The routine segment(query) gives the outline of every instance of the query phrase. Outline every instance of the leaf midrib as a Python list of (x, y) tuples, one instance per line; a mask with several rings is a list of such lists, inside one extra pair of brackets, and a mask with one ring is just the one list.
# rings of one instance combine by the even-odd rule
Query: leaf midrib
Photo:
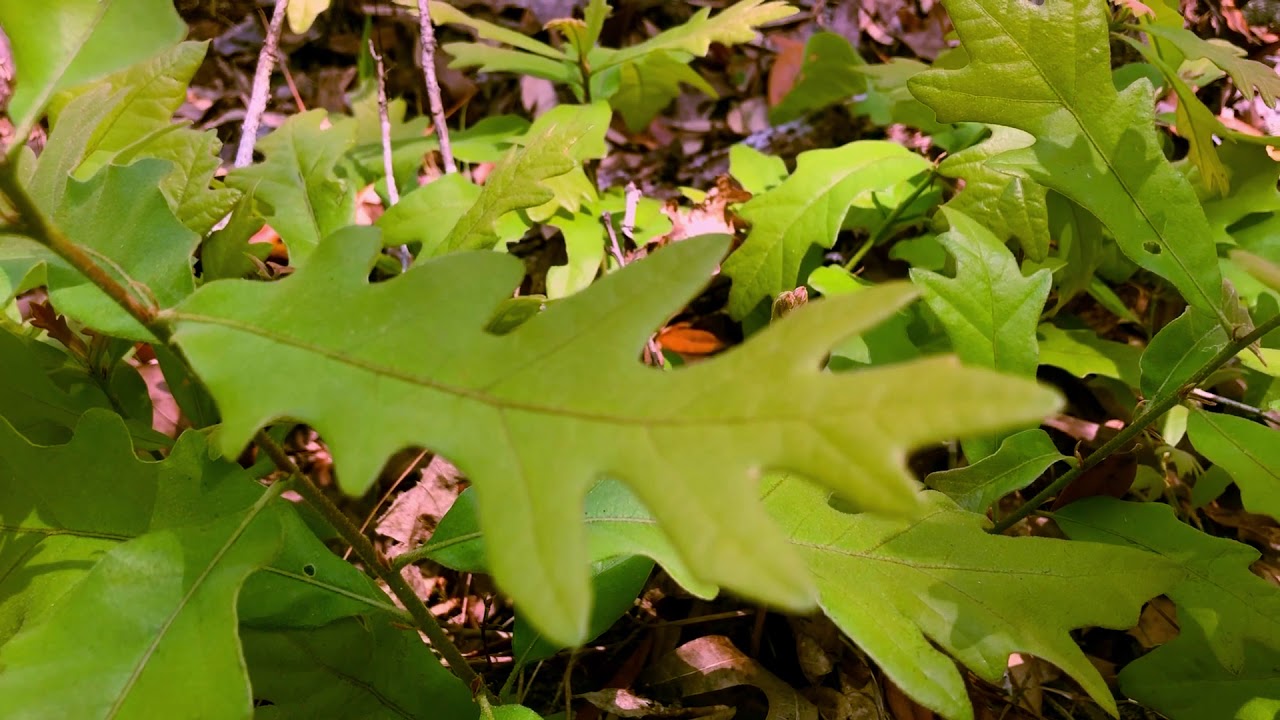
[(1073, 105), (1069, 103), (1038, 62), (1035, 54), (1028, 52), (1018, 38), (997, 18), (990, 13), (981, 4), (975, 3), (980, 12), (1003, 31), (1010, 41), (1014, 43), (1022, 54), (1035, 69), (1046, 85), (1058, 99), (1059, 103), (1072, 117), (1084, 136), (1104, 163), (1112, 176), (1120, 183), (1126, 194), (1154, 235), (1162, 241), (1169, 255), (1183, 272), (1210, 307), (1214, 309), (1216, 318), (1223, 327), (1229, 328), (1230, 324), (1223, 312), (1213, 300), (1213, 295), (1207, 292), (1200, 284), (1195, 274), (1190, 271), (1170, 242), (1156, 227), (1147, 210), (1138, 200), (1132, 189), (1122, 176), (1117, 173), (1110, 157), (1103, 152), (1100, 145)]

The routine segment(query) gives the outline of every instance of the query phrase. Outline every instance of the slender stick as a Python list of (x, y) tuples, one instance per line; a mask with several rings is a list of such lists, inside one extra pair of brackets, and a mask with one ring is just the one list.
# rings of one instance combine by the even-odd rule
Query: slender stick
[(255, 442), (272, 460), (278, 468), (298, 476), (294, 489), (324, 516), (326, 520), (351, 547), (367, 568), (383, 580), (411, 614), (420, 630), (426, 634), (432, 645), (445, 658), (454, 674), (474, 689), (478, 689), (487, 697), (494, 699), (484, 682), (474, 671), (417, 594), (403, 577), (339, 508), (331, 502), (309, 478), (299, 470), (294, 462), (266, 432), (260, 430), (255, 436)]
[(422, 45), (421, 59), (433, 124), (435, 129), (446, 173), (456, 173), (457, 169), (451, 148), (441, 94), (441, 89), (436, 74), (434, 60), (436, 41), (429, 6), (429, 0), (418, 0), (420, 29)]
[(288, 0), (277, 0), (256, 68), (249, 101), (242, 128), (242, 132), (233, 167), (246, 167), (252, 163), (254, 146), (262, 115), (265, 111), (270, 87), (270, 77), (274, 68), (280, 36), (282, 32)]
[(1229, 343), (1190, 376), (1182, 386), (1152, 400), (1145, 411), (1130, 424), (1082, 461), (1009, 515), (994, 525), (991, 532), (1001, 533), (1034, 511), (1084, 473), (1091, 469), (1115, 452), (1126, 446), (1139, 434), (1182, 400), (1185, 394), (1209, 377), (1217, 369), (1269, 332), (1280, 326), (1280, 315), (1271, 318), (1246, 335)]
[[(384, 172), (387, 186), (388, 208), (399, 202), (399, 194), (394, 172), (391, 138), (391, 129), (388, 111), (388, 104), (385, 85), (385, 69), (382, 57), (377, 51), (372, 38), (369, 39), (369, 51), (375, 62), (375, 74)], [(402, 245), (396, 249), (396, 254), (401, 263), (402, 271), (407, 271), (413, 261), (407, 245)]]

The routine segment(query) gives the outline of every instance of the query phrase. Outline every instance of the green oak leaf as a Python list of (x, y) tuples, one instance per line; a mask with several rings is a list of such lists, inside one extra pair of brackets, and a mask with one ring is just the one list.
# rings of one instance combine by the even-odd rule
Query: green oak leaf
[(217, 223), (230, 213), (242, 195), (241, 191), (224, 186), (213, 177), (221, 165), (220, 152), (222, 144), (214, 130), (200, 132), (186, 128), (176, 127), (142, 146), (133, 157), (156, 158), (169, 161), (174, 169), (160, 182), (159, 187), (180, 221), (201, 237), (208, 235)]
[[(385, 283), (370, 286), (366, 275), (382, 243), (375, 230), (351, 227), (322, 244), (313, 263), (278, 283), (227, 281), (208, 284), (170, 318), (177, 340), (223, 412), (220, 446), (233, 457), (265, 422), (285, 416), (314, 426), (329, 442), (342, 488), (359, 494), (368, 488), (387, 457), (405, 446), (428, 447), (453, 461), (475, 483), (494, 576), (540, 630), (557, 642), (571, 644), (584, 639), (589, 606), (586, 542), (579, 512), (584, 494), (604, 475), (619, 477), (651, 509), (696, 577), (789, 609), (812, 607), (811, 581), (756, 503), (754, 480), (764, 468), (785, 467), (805, 474), (867, 507), (908, 513), (917, 503), (902, 462), (908, 447), (954, 435), (990, 432), (1039, 418), (1059, 406), (1056, 395), (1027, 381), (994, 375), (941, 358), (842, 375), (822, 374), (819, 363), (838, 339), (868, 329), (911, 300), (913, 292), (901, 283), (807, 306), (733, 351), (675, 372), (656, 372), (640, 364), (638, 354), (653, 331), (704, 284), (729, 244), (724, 236), (685, 240), (612, 274), (500, 337), (482, 331), (495, 307), (520, 282), (522, 264), (507, 255), (486, 252), (446, 255)], [(289, 394), (257, 392), (275, 382), (288, 383)]]
[(1053, 514), (1060, 528), (1070, 537), (1148, 551), (1181, 568), (1185, 578), (1166, 593), (1177, 606), (1178, 637), (1124, 667), (1118, 677), (1123, 693), (1171, 718), (1190, 720), (1270, 720), (1280, 713), (1280, 590), (1250, 572), (1249, 565), (1260, 557), (1258, 551), (1246, 545), (1200, 532), (1177, 520), (1168, 504), (1122, 502), (1109, 498), (1093, 498), (1072, 504)]
[(904, 690), (921, 704), (952, 720), (974, 718), (965, 683), (952, 657), (984, 679), (997, 683), (1005, 674), (1010, 653), (1029, 653), (1056, 665), (1077, 681), (1108, 713), (1117, 714), (1111, 691), (1068, 632), (1083, 627), (1128, 628), (1137, 622), (1142, 603), (1172, 587), (1182, 574), (1170, 563), (1148, 553), (1096, 544), (1043, 538), (1014, 538), (986, 533), (984, 516), (963, 511), (941, 493), (923, 493), (926, 514), (910, 522), (871, 513), (845, 514), (828, 505), (828, 492), (795, 478), (771, 478), (764, 490), (765, 504), (817, 578), (821, 609)]
[(101, 86), (111, 94), (105, 115), (96, 124), (86, 142), (82, 161), (76, 168), (77, 176), (83, 178), (91, 175), (125, 149), (171, 127), (174, 114), (187, 98), (187, 86), (205, 58), (208, 42), (184, 42), (146, 61), (110, 75), (94, 83), (63, 94), (54, 99), (49, 112), (57, 124), (69, 113), (83, 113), (86, 105), (74, 101)]
[(729, 174), (747, 190), (754, 195), (763, 193), (777, 186), (788, 177), (786, 165), (782, 158), (762, 152), (746, 144), (736, 144), (729, 148)]
[(918, 74), (909, 81), (912, 93), (937, 112), (939, 121), (976, 121), (1016, 128), (1037, 138), (1033, 146), (1001, 155), (1001, 166), (1059, 192), (1089, 210), (1110, 229), (1124, 254), (1138, 265), (1170, 281), (1191, 305), (1213, 317), (1226, 328), (1232, 325), (1222, 305), (1222, 280), (1207, 220), (1189, 182), (1164, 157), (1155, 133), (1150, 85), (1137, 81), (1118, 94), (1111, 80), (1107, 7), (1096, 0), (1068, 0), (1042, 4), (996, 0), (943, 0), (970, 60), (960, 69), (934, 69)]
[(1236, 88), (1248, 99), (1252, 99), (1256, 91), (1268, 106), (1276, 107), (1276, 98), (1280, 96), (1280, 79), (1272, 68), (1265, 64), (1248, 59), (1246, 51), (1226, 41), (1202, 39), (1194, 33), (1180, 26), (1174, 27), (1163, 25), (1148, 24), (1141, 27), (1142, 31), (1166, 41), (1174, 46), (1188, 59), (1202, 58), (1207, 59), (1230, 76)]
[(929, 271), (913, 269), (910, 274), (913, 282), (922, 289), (922, 297), (942, 322), (958, 355), (964, 362), (1024, 376), (1034, 376), (1038, 361), (1036, 328), (1052, 282), (1051, 273), (1042, 269), (1025, 278), (1011, 252), (988, 230), (963, 213), (945, 206), (941, 211), (951, 228), (937, 238), (955, 259), (955, 278), (949, 278)]
[(1190, 306), (1186, 311), (1159, 331), (1151, 340), (1140, 359), (1140, 390), (1148, 400), (1174, 392), (1189, 380), (1194, 373), (1230, 342), (1228, 334), (1216, 320)]
[[(1203, 197), (1204, 209), (1217, 243), (1227, 245), (1237, 242), (1234, 238), (1237, 223), (1263, 212), (1273, 219), (1280, 210), (1280, 191), (1276, 190), (1280, 178), (1280, 164), (1270, 158), (1265, 148), (1239, 142), (1226, 141), (1217, 149), (1229, 173), (1231, 192), (1225, 197)], [(1194, 182), (1199, 182), (1198, 169), (1187, 173)]]
[[(146, 158), (127, 166), (109, 165), (86, 182), (71, 181), (53, 219), (64, 235), (91, 253), (109, 276), (129, 289), (141, 303), (171, 307), (195, 289), (190, 260), (200, 238), (176, 219), (159, 187), (172, 170), (170, 163)], [(0, 263), (15, 288), (34, 265), (45, 264), (50, 298), (58, 311), (104, 333), (141, 341), (153, 341), (151, 334), (87, 278), (41, 245), (25, 238), (0, 236), (0, 257), (26, 257), (26, 262)]]
[(291, 117), (282, 125), (257, 143), (257, 148), (265, 157), (265, 161), (246, 167), (233, 169), (226, 177), (228, 186), (253, 195), (264, 208), (264, 216), (288, 249), (290, 266), (302, 267), (323, 238), (355, 221), (355, 193), (349, 182), (334, 175), (334, 166), (353, 143), (355, 124), (341, 123), (326, 129), (322, 127), (328, 116), (324, 110), (311, 110)]
[(1095, 375), (1119, 379), (1131, 387), (1139, 386), (1139, 365), (1143, 350), (1128, 344), (1105, 340), (1092, 330), (1066, 330), (1045, 322), (1037, 328), (1040, 364), (1061, 368), (1080, 378)]
[[(63, 597), (74, 590), (107, 554), (124, 544), (160, 531), (184, 530), (213, 518), (243, 513), (259, 499), (264, 490), (234, 464), (209, 460), (206, 444), (198, 432), (182, 434), (166, 461), (140, 462), (119, 418), (99, 409), (86, 413), (67, 444), (51, 446), (33, 445), (6, 422), (0, 422), (0, 613), (0, 645), (24, 628), (44, 622)], [(306, 525), (291, 502), (273, 500), (271, 513), (285, 543), (268, 560), (266, 571), (252, 576), (245, 588), (241, 620), (265, 627), (308, 627), (351, 615), (376, 611), (401, 614), (358, 570), (329, 551)]]
[(659, 50), (648, 54), (637, 60), (618, 66), (618, 89), (608, 97), (610, 106), (621, 114), (628, 128), (634, 132), (639, 132), (645, 129), (656, 115), (680, 95), (682, 85), (690, 86), (713, 98), (718, 98), (718, 93), (698, 72), (689, 66), (692, 56), (686, 53)]
[(6, 110), (15, 127), (14, 137), (25, 137), (55, 92), (90, 81), (119, 69), (132, 66), (181, 40), (187, 31), (186, 25), (169, 0), (60, 0), (56, 2), (31, 2), (27, 0), (0, 0), (0, 24), (9, 40), (13, 57), (15, 86)]
[(343, 619), (315, 629), (264, 630), (247, 628), (240, 632), (255, 699), (269, 701), (271, 705), (256, 708), (255, 720), (271, 720), (287, 718), (360, 718), (366, 720), (402, 720), (406, 718), (439, 718), (443, 720), (473, 720), (480, 714), (467, 686), (450, 673), (413, 631), (394, 627), (386, 617), (374, 617)]
[(414, 188), (401, 197), (400, 201), (386, 210), (374, 223), (382, 232), (385, 244), (391, 247), (420, 242), (419, 263), (443, 253), (444, 242), (458, 222), (476, 203), (482, 192), (481, 188), (467, 180), (461, 173), (450, 173), (425, 185)]
[(1240, 489), (1242, 504), (1250, 512), (1269, 515), (1280, 520), (1280, 434), (1268, 427), (1242, 418), (1193, 409), (1187, 425), (1187, 434), (1193, 446), (1213, 464), (1226, 470)]
[(706, 56), (713, 41), (728, 46), (749, 42), (756, 38), (758, 27), (797, 14), (797, 10), (784, 2), (757, 0), (742, 0), (712, 16), (710, 8), (701, 8), (688, 20), (680, 25), (662, 32), (646, 41), (617, 51), (609, 56), (605, 63), (593, 68), (593, 72), (599, 72), (609, 67), (634, 61), (657, 51), (679, 51), (699, 57)]
[(866, 76), (853, 69), (866, 64), (848, 40), (837, 33), (824, 31), (815, 33), (807, 40), (803, 50), (804, 59), (799, 73), (792, 88), (769, 112), (770, 122), (776, 125), (800, 118), (809, 113), (834, 104), (847, 102), (866, 90)]
[(1048, 254), (1050, 244), (1049, 215), (1044, 187), (1032, 180), (1003, 173), (987, 164), (988, 160), (1005, 152), (1030, 146), (1034, 139), (1025, 133), (1011, 128), (992, 126), (990, 137), (978, 144), (948, 156), (937, 166), (940, 175), (964, 180), (964, 188), (947, 203), (946, 207), (962, 212), (988, 228), (999, 240), (1016, 239), (1028, 258), (1041, 262)]
[(753, 198), (741, 207), (740, 214), (753, 225), (747, 239), (724, 263), (724, 273), (733, 280), (729, 303), (729, 311), (736, 319), (749, 315), (761, 302), (770, 301), (779, 293), (794, 289), (812, 268), (805, 263), (816, 266), (815, 250), (832, 246), (851, 206), (859, 199), (867, 200), (873, 192), (884, 191), (926, 170), (929, 162), (900, 145), (885, 141), (858, 141), (838, 148), (808, 151), (799, 155), (795, 172), (778, 186)]
[(494, 226), (502, 216), (513, 211), (536, 207), (557, 199), (557, 193), (545, 184), (580, 171), (580, 163), (583, 158), (604, 156), (604, 135), (608, 128), (610, 113), (607, 104), (600, 102), (589, 106), (559, 106), (541, 117), (529, 128), (523, 147), (513, 149), (490, 173), (475, 203), (462, 216), (432, 254), (420, 253), (420, 260), (456, 250), (489, 249), (499, 240)]
[[(30, 441), (40, 443), (60, 443), (69, 439), (73, 429), (85, 413), (94, 408), (113, 409), (113, 401), (108, 389), (117, 396), (118, 404), (139, 407), (140, 414), (125, 419), (134, 442), (139, 448), (153, 450), (169, 447), (170, 439), (152, 429), (151, 405), (146, 390), (135, 368), (123, 362), (116, 366), (112, 378), (131, 378), (137, 384), (124, 389), (119, 382), (109, 388), (103, 380), (56, 347), (15, 333), (6, 328), (0, 328), (0, 366), (6, 369), (0, 375), (0, 416)], [(118, 402), (126, 389), (134, 396), (125, 402)]]
[(1005, 438), (996, 452), (967, 467), (932, 473), (924, 479), (928, 486), (947, 495), (962, 508), (971, 512), (985, 514), (993, 503), (1008, 493), (1024, 488), (1036, 480), (1052, 465), (1060, 461), (1071, 461), (1070, 457), (1061, 454), (1043, 430), (1033, 428)]

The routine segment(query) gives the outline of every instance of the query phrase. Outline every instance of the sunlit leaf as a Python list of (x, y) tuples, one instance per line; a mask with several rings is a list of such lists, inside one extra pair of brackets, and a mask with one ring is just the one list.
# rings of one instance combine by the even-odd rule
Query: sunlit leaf
[(1043, 430), (1035, 429), (1021, 432), (1005, 438), (996, 452), (969, 466), (930, 474), (925, 480), (928, 486), (945, 494), (967, 511), (984, 514), (994, 502), (1008, 493), (1024, 488), (1037, 479), (1054, 463), (1072, 459), (1061, 454)]
[[(517, 260), (494, 252), (446, 255), (389, 282), (369, 286), (366, 273), (381, 242), (374, 231), (352, 228), (324, 243), (314, 263), (278, 283), (231, 281), (208, 284), (174, 316), (177, 340), (223, 411), (220, 446), (233, 456), (269, 418), (288, 417), (313, 425), (328, 442), (344, 489), (363, 493), (391, 453), (408, 446), (428, 446), (453, 461), (474, 482), (495, 576), (539, 628), (558, 643), (583, 639), (588, 608), (585, 534), (579, 514), (583, 494), (604, 474), (622, 478), (656, 516), (695, 576), (783, 607), (806, 608), (813, 602), (808, 578), (755, 501), (753, 479), (761, 468), (788, 467), (814, 478), (865, 506), (900, 512), (914, 508), (913, 483), (901, 465), (906, 448), (932, 439), (992, 431), (1041, 417), (1058, 405), (1054, 394), (1031, 383), (959, 366), (947, 357), (841, 375), (820, 374), (819, 362), (838, 338), (868, 329), (911, 299), (911, 290), (899, 284), (807, 306), (733, 352), (675, 372), (657, 373), (639, 364), (638, 352), (655, 328), (703, 285), (727, 246), (724, 238), (692, 239), (670, 246), (596, 283), (499, 338), (481, 331), (498, 300), (508, 296), (522, 273)], [(276, 383), (287, 383), (289, 394), (249, 391)]]
[(1121, 691), (1169, 717), (1190, 720), (1270, 720), (1280, 713), (1280, 591), (1247, 569), (1260, 555), (1254, 548), (1226, 539), (1213, 537), (1177, 521), (1169, 505), (1128, 503), (1106, 498), (1095, 498), (1072, 504), (1054, 514), (1058, 524), (1070, 537), (1148, 551), (1178, 565), (1185, 578), (1166, 593), (1177, 605), (1178, 637), (1124, 667), (1118, 676)]

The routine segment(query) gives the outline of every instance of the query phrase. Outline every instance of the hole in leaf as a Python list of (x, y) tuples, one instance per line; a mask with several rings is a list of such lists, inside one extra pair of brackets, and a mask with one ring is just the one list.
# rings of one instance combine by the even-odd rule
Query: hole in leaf
[(1145, 251), (1153, 255), (1157, 255), (1161, 254), (1162, 250), (1159, 244), (1153, 241), (1148, 241), (1144, 243), (1143, 247)]
[(303, 568), (303, 572), (306, 576), (310, 577), (314, 577), (316, 573), (316, 567), (312, 564), (306, 564)]

